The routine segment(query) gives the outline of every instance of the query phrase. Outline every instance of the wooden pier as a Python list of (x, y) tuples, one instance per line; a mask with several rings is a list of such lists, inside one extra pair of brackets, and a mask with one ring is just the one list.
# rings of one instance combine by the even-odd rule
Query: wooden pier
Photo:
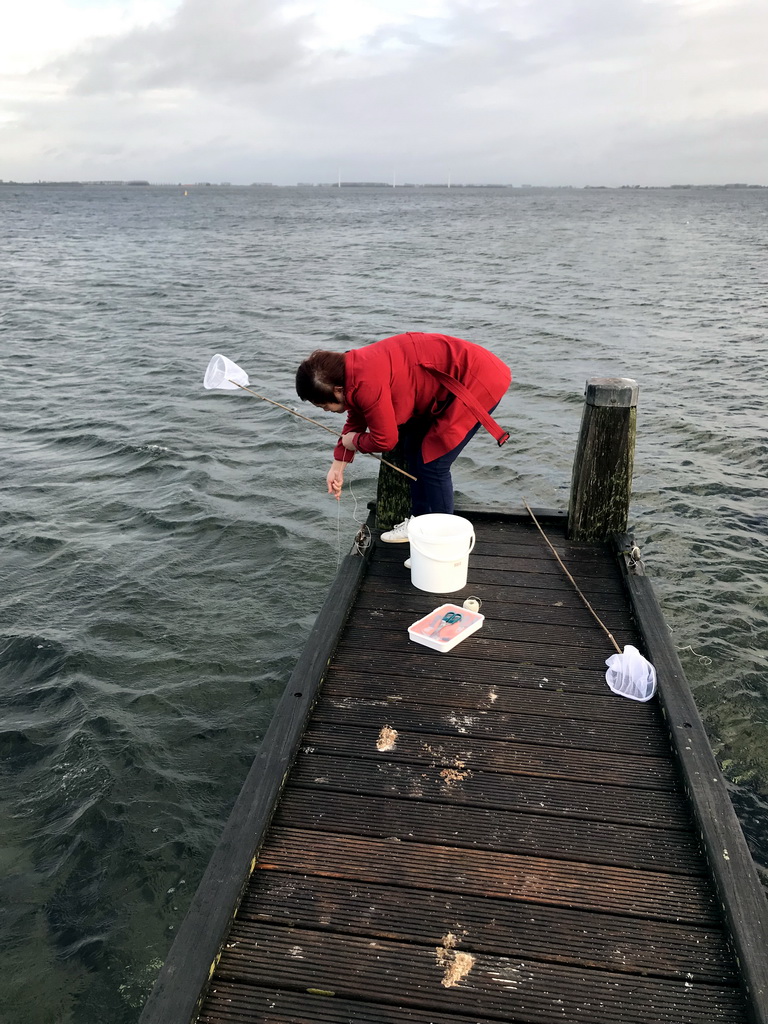
[[(595, 540), (600, 514), (590, 474), (575, 475), (571, 506), (578, 509), (578, 524), (558, 512), (535, 512), (582, 592), (620, 645), (638, 646), (656, 666), (660, 693), (646, 704), (614, 695), (605, 683), (605, 661), (614, 651), (526, 513), (464, 511), (477, 533), (466, 589), (446, 598), (414, 589), (403, 563), (408, 546), (374, 543), (353, 549), (340, 568), (143, 1014), (140, 1024), (573, 1024), (768, 1024), (768, 905), (661, 613), (631, 539), (620, 532)], [(447, 599), (460, 604), (469, 593), (481, 597), (484, 627), (447, 654), (411, 642), (406, 627)], [(627, 519), (614, 495), (606, 503), (617, 526)], [(610, 460), (632, 481), (626, 449)], [(634, 437), (634, 418), (626, 404), (625, 435)]]
[(470, 514), (478, 537), (466, 591), (482, 597), (485, 626), (446, 655), (410, 642), (406, 627), (441, 601), (413, 588), (402, 562), (408, 547), (376, 543), (365, 556), (348, 555), (292, 681), (141, 1022), (390, 1024), (587, 1021), (591, 1024), (766, 1021), (766, 917), (762, 892), (668, 637), (655, 635), (646, 580), (635, 573), (627, 548), (565, 541), (563, 516), (543, 516), (547, 531), (587, 597), (619, 642), (644, 646), (627, 592), (646, 621), (663, 695), (644, 705), (615, 695), (604, 682), (605, 660), (613, 650), (527, 518)]

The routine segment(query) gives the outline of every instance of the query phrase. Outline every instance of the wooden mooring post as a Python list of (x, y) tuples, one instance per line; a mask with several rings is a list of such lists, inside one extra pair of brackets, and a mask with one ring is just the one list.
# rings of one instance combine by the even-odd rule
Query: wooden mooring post
[(626, 533), (628, 519), (635, 447), (638, 386), (634, 380), (627, 378), (592, 378), (586, 382), (584, 410), (574, 463), (568, 517), (568, 537), (580, 541), (603, 541), (614, 533)]
[[(387, 531), (410, 516), (411, 504), (411, 493), (408, 479), (382, 462), (379, 471), (376, 502), (376, 529)], [(401, 442), (395, 448), (386, 454), (386, 460), (403, 469), (407, 469)]]

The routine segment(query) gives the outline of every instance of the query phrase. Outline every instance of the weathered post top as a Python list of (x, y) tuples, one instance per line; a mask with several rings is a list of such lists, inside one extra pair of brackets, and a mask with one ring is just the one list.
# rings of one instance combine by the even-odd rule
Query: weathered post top
[(585, 393), (585, 400), (587, 404), (597, 407), (626, 408), (633, 408), (637, 406), (639, 390), (637, 382), (629, 378), (591, 378), (586, 382)]
[(639, 387), (634, 380), (627, 378), (591, 378), (586, 382), (584, 410), (573, 470), (568, 522), (568, 534), (571, 539), (590, 541), (604, 540), (612, 533), (624, 533), (627, 527), (633, 468), (636, 427), (636, 413)]

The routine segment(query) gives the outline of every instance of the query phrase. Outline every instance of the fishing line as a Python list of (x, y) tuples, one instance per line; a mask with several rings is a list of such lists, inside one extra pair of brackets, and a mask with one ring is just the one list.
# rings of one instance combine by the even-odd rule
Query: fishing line
[[(354, 503), (351, 513), (353, 521), (359, 527), (353, 542), (353, 550), (359, 555), (363, 555), (372, 542), (371, 534), (366, 519), (358, 519), (358, 500), (354, 492), (350, 470), (351, 464), (347, 464), (347, 470), (348, 476), (346, 480), (349, 487), (349, 491)], [(337, 572), (340, 565), (341, 559), (341, 496), (337, 503)]]
[[(711, 665), (712, 663), (712, 659), (695, 651), (691, 645), (679, 646), (675, 645), (675, 650), (681, 653), (689, 652), (694, 657), (704, 666)], [(666, 625), (670, 635), (674, 634), (676, 630), (674, 626)]]
[(691, 645), (688, 645), (683, 647), (676, 647), (676, 650), (681, 653), (686, 652), (690, 652), (694, 657), (698, 659), (701, 664), (706, 666), (712, 664), (712, 659), (705, 655), (698, 654)]
[(337, 501), (337, 573), (340, 566), (341, 558), (341, 529), (340, 525), (341, 521), (341, 495), (339, 495), (339, 499)]
[[(639, 546), (635, 544), (631, 549), (629, 555), (630, 565), (634, 568), (638, 568), (645, 574), (645, 566)], [(676, 650), (681, 653), (688, 652), (699, 661), (703, 666), (712, 665), (712, 659), (695, 651), (691, 645), (687, 645), (680, 647), (676, 646)], [(674, 632), (673, 627), (668, 627), (671, 634)]]
[(350, 493), (354, 502), (354, 506), (352, 514), (353, 520), (359, 527), (354, 539), (354, 548), (358, 555), (362, 555), (372, 542), (371, 532), (367, 523), (367, 518), (360, 520), (357, 515), (358, 509), (358, 500), (352, 489), (351, 480), (350, 481)]

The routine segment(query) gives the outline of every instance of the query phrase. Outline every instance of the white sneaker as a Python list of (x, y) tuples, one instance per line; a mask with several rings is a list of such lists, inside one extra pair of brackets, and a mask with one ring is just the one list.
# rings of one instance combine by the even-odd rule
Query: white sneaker
[(382, 533), (380, 538), (383, 542), (390, 543), (403, 543), (409, 541), (407, 531), (411, 516), (395, 526), (390, 530)]
[(405, 560), (404, 565), (405, 568), (411, 568), (411, 559), (409, 556), (409, 558)]

